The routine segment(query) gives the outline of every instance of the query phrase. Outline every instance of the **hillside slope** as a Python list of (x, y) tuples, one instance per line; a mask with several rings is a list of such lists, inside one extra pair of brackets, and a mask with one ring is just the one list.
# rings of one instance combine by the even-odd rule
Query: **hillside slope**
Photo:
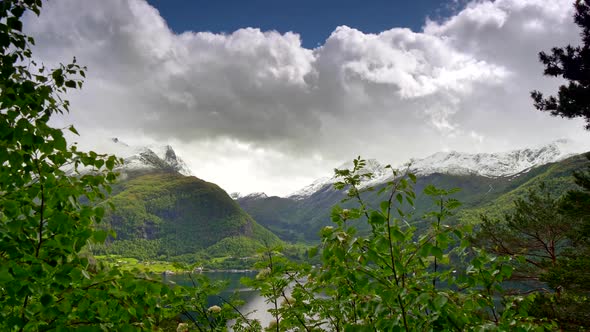
[(588, 167), (589, 162), (585, 155), (578, 155), (559, 162), (544, 165), (535, 169), (531, 172), (533, 176), (523, 179), (525, 181), (520, 181), (518, 186), (512, 186), (493, 199), (480, 202), (480, 204), (475, 204), (462, 210), (459, 216), (462, 221), (466, 222), (475, 223), (479, 221), (479, 215), (484, 214), (491, 217), (499, 217), (513, 208), (515, 199), (525, 198), (529, 190), (535, 190), (542, 181), (555, 197), (558, 197), (567, 191), (576, 188), (572, 176), (573, 172), (582, 170)]
[[(419, 176), (415, 188), (417, 195), (413, 212), (413, 222), (419, 222), (424, 214), (432, 208), (432, 203), (430, 198), (422, 194), (424, 187), (430, 184), (446, 189), (461, 188), (460, 192), (453, 195), (463, 203), (458, 217), (465, 222), (477, 222), (480, 213), (490, 213), (496, 215), (511, 208), (514, 197), (522, 197), (528, 189), (543, 181), (559, 195), (574, 187), (571, 175), (573, 171), (582, 169), (588, 162), (584, 156), (578, 155), (556, 162), (530, 168), (525, 171), (507, 176), (486, 176), (474, 173), (432, 173)], [(333, 189), (331, 184), (327, 183), (314, 191), (285, 198), (259, 196), (239, 198), (238, 203), (256, 220), (273, 231), (283, 239), (289, 241), (298, 241), (313, 242), (319, 239), (318, 232), (323, 226), (330, 225), (330, 213), (332, 205), (339, 204), (345, 207), (351, 203), (341, 203), (345, 193)], [(383, 198), (378, 196), (376, 191), (363, 193), (363, 198), (375, 208)], [(381, 188), (384, 184), (372, 182), (376, 189)], [(362, 232), (363, 224), (359, 224)]]
[[(114, 205), (115, 210), (107, 212), (103, 225), (116, 231), (116, 237), (109, 240), (108, 246), (99, 248), (97, 252), (118, 254), (140, 258), (162, 258), (169, 259), (180, 256), (209, 257), (236, 256), (244, 257), (255, 253), (256, 249), (266, 243), (272, 245), (280, 243), (278, 237), (255, 221), (222, 189), (218, 186), (195, 177), (183, 175), (186, 168), (170, 146), (165, 146), (160, 154), (154, 152), (154, 147), (135, 149), (138, 153), (126, 155), (124, 164), (118, 170), (121, 174), (118, 184), (114, 186), (109, 202)], [(120, 141), (113, 141), (120, 145)]]

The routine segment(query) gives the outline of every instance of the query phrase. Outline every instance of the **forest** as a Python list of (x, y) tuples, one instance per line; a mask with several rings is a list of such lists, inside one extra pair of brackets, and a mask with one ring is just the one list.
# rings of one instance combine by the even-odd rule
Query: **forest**
[[(67, 93), (83, 87), (87, 69), (73, 58), (71, 62), (51, 69), (35, 62), (32, 51), (35, 40), (23, 32), (23, 15), (39, 15), (43, 9), (42, 0), (4, 0), (0, 4), (0, 331), (227, 331), (315, 331), (585, 331), (590, 327), (590, 168), (571, 174), (576, 187), (557, 197), (546, 184), (533, 187), (523, 196), (513, 199), (514, 208), (501, 215), (481, 213), (477, 224), (460, 224), (452, 219), (462, 202), (452, 196), (460, 190), (427, 185), (420, 189), (430, 199), (430, 209), (414, 216), (416, 174), (387, 166), (393, 179), (380, 188), (359, 188), (360, 183), (374, 174), (362, 172), (367, 160), (355, 158), (351, 169), (337, 169), (335, 188), (346, 192), (346, 203), (332, 207), (329, 224), (320, 229), (320, 243), (309, 250), (310, 262), (290, 259), (278, 237), (238, 210), (219, 219), (228, 225), (237, 223), (260, 242), (258, 246), (238, 236), (210, 248), (217, 231), (207, 228), (204, 240), (192, 244), (190, 234), (182, 234), (183, 255), (206, 248), (230, 252), (257, 251), (256, 277), (243, 280), (244, 285), (258, 291), (272, 307), (273, 322), (266, 327), (239, 310), (240, 298), (225, 298), (220, 305), (210, 305), (208, 298), (220, 293), (224, 284), (207, 280), (203, 275), (191, 274), (192, 287), (163, 283), (159, 277), (142, 271), (124, 269), (95, 258), (92, 249), (116, 237), (116, 229), (102, 226), (118, 222), (110, 213), (114, 203), (131, 216), (141, 215), (157, 224), (152, 211), (171, 202), (164, 198), (154, 199), (152, 206), (135, 206), (131, 197), (162, 189), (154, 185), (145, 189), (141, 183), (122, 191), (115, 168), (123, 162), (118, 156), (82, 151), (66, 141), (66, 132), (78, 134), (73, 126), (62, 128), (52, 125), (51, 118), (70, 111)], [(585, 119), (590, 131), (590, 5), (584, 0), (576, 0), (574, 21), (581, 30), (582, 45), (557, 47), (538, 55), (547, 76), (560, 77), (566, 81), (554, 97), (531, 91), (533, 106), (554, 116)], [(535, 280), (541, 284), (526, 291), (506, 286), (512, 280)], [(367, 204), (363, 193), (371, 191), (378, 192), (380, 205)], [(165, 238), (148, 244), (169, 251), (175, 250)], [(417, 227), (407, 221), (419, 217), (425, 226)], [(116, 201), (108, 201), (107, 196), (123, 192)], [(220, 210), (201, 201), (208, 208), (213, 215)], [(187, 193), (197, 201), (201, 191)], [(208, 228), (205, 219), (194, 227)], [(168, 186), (180, 179), (167, 179)], [(189, 222), (181, 216), (180, 223)]]

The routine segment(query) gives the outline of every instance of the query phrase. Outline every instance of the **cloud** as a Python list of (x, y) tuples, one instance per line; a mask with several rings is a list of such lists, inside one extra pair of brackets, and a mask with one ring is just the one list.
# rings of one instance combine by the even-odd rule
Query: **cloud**
[(369, 34), (344, 26), (336, 28), (324, 44), (313, 50), (303, 48), (298, 34), (244, 28), (227, 35), (204, 32), (173, 33), (155, 9), (142, 0), (55, 0), (45, 3), (41, 18), (28, 17), (25, 27), (37, 40), (36, 56), (47, 64), (69, 61), (73, 55), (88, 66), (88, 79), (83, 90), (70, 95), (74, 112), (64, 121), (74, 122), (91, 142), (93, 135), (108, 133), (124, 138), (141, 136), (147, 140), (174, 142), (182, 149), (197, 175), (228, 186), (228, 190), (287, 192), (319, 175), (322, 165), (327, 170), (359, 154), (396, 163), (445, 149), (476, 152), (502, 150), (545, 142), (561, 137), (585, 138), (581, 122), (556, 119), (533, 110), (529, 90), (555, 91), (560, 81), (541, 77), (542, 67), (537, 60), (537, 52), (556, 46), (579, 42), (578, 32), (572, 21), (572, 0), (505, 0), (472, 2), (454, 16), (442, 22), (426, 21), (422, 33), (396, 27), (378, 34)]

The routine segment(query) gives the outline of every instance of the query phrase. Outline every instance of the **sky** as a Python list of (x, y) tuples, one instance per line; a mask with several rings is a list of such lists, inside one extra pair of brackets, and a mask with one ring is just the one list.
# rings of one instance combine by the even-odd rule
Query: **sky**
[(82, 136), (74, 138), (82, 147), (108, 153), (107, 140), (113, 136), (132, 145), (171, 144), (197, 177), (216, 183), (229, 192), (265, 192), (270, 195), (286, 195), (323, 176), (329, 176), (333, 168), (360, 155), (396, 165), (440, 151), (493, 152), (536, 146), (567, 137), (589, 147), (590, 134), (583, 130), (583, 121), (556, 118), (535, 110), (529, 96), (531, 89), (554, 93), (562, 80), (544, 77), (537, 53), (555, 46), (580, 43), (579, 31), (572, 21), (572, 0), (420, 1), (315, 1), (294, 1), (83, 0), (53, 0), (45, 3), (40, 17), (27, 16), (24, 30), (36, 38), (35, 58), (49, 67), (68, 62), (74, 57), (88, 68), (84, 89), (66, 95), (71, 102), (71, 113), (55, 120), (57, 125), (74, 124)]
[(405, 27), (415, 31), (420, 31), (427, 16), (434, 19), (447, 17), (457, 11), (467, 1), (431, 0), (373, 0), (369, 1), (349, 0), (300, 0), (296, 1), (258, 0), (243, 1), (239, 0), (205, 1), (173, 0), (148, 0), (148, 3), (156, 8), (171, 30), (178, 34), (187, 31), (206, 31), (216, 33), (230, 33), (243, 27), (254, 27), (264, 31), (274, 30), (283, 34), (292, 31), (300, 35), (302, 46), (306, 48), (314, 48), (322, 45), (336, 27), (344, 25), (358, 29), (366, 33), (378, 33), (395, 27)]

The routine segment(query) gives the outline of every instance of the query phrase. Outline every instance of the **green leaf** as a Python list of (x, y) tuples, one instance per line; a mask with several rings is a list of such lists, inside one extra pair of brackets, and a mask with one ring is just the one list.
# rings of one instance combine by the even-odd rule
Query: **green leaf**
[(510, 266), (505, 264), (501, 266), (501, 273), (504, 278), (510, 278), (511, 274), (512, 276), (513, 268)]
[(65, 151), (67, 147), (67, 145), (66, 140), (62, 137), (64, 136), (61, 136), (54, 138), (55, 149), (61, 151)]
[(430, 254), (438, 259), (442, 259), (443, 253), (443, 252), (440, 247), (434, 246), (430, 249)]
[(318, 251), (318, 247), (315, 247), (315, 246), (310, 249), (309, 248), (308, 256), (311, 258), (315, 257), (317, 255)]
[(6, 283), (11, 281), (14, 280), (14, 279), (9, 270), (7, 266), (0, 266), (0, 284)]
[(450, 210), (455, 209), (461, 206), (462, 205), (461, 202), (455, 199), (449, 199), (446, 203), (446, 208)]
[(403, 204), (403, 197), (401, 193), (398, 193), (396, 196), (396, 200), (398, 201), (400, 205)]
[(103, 230), (98, 230), (94, 232), (93, 236), (93, 240), (97, 243), (104, 243), (107, 237), (108, 233), (107, 231)]
[(435, 196), (440, 194), (440, 191), (433, 185), (430, 184), (426, 186), (423, 191), (424, 193), (425, 194), (431, 196)]
[(42, 305), (46, 307), (50, 305), (54, 300), (53, 296), (52, 296), (48, 294), (45, 294), (41, 296), (40, 301)]
[(383, 201), (380, 203), (380, 207), (383, 214), (386, 214), (390, 206), (388, 201)]
[(22, 31), (23, 26), (21, 21), (20, 21), (18, 17), (9, 17), (6, 22), (7, 22), (7, 26), (12, 29), (19, 31)]
[(115, 162), (114, 158), (110, 158), (108, 159), (107, 159), (105, 164), (107, 169), (110, 170), (112, 170), (114, 167)]
[(68, 128), (70, 132), (71, 132), (79, 136), (79, 134), (73, 125)]
[(424, 243), (424, 244), (421, 248), (419, 253), (421, 257), (426, 257), (430, 255), (431, 249), (433, 247), (431, 243)]
[(12, 218), (19, 214), (20, 212), (19, 206), (18, 202), (11, 200), (6, 200), (3, 202), (4, 214), (10, 218)]
[(64, 83), (64, 78), (62, 69), (57, 69), (53, 71), (51, 75), (55, 82), (58, 87), (61, 87)]
[(370, 215), (370, 220), (369, 220), (371, 224), (380, 225), (385, 223), (386, 221), (385, 217), (380, 213), (377, 211), (372, 211)]
[(434, 305), (436, 309), (440, 309), (448, 302), (448, 298), (447, 297), (440, 294), (437, 294), (433, 302)]
[(405, 240), (405, 234), (398, 229), (396, 228), (392, 228), (391, 232), (392, 236), (393, 239), (397, 241), (402, 242)]

